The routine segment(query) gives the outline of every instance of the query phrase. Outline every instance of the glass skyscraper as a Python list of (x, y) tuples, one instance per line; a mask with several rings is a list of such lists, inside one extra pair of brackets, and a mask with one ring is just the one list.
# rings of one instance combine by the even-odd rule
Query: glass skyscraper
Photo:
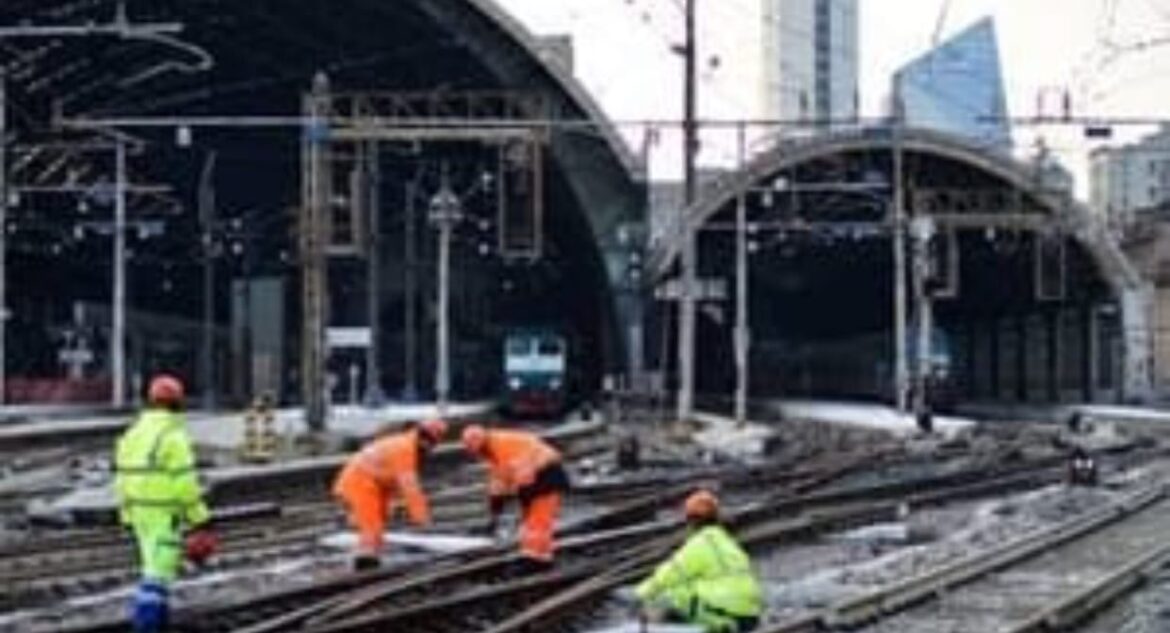
[(901, 97), (907, 125), (933, 129), (965, 137), (985, 145), (1010, 151), (1012, 140), (994, 21), (990, 18), (984, 18), (901, 68), (894, 77), (894, 94)]
[(858, 0), (761, 0), (762, 81), (763, 113), (766, 118), (812, 123), (814, 128), (822, 128), (831, 123), (850, 123), (857, 117), (859, 104), (858, 85), (859, 52), (858, 31)]

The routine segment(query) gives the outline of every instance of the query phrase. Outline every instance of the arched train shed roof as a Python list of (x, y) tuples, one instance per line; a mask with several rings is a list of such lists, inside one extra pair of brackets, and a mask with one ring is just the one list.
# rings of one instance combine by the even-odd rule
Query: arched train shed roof
[[(951, 135), (922, 129), (902, 129), (900, 140), (902, 151), (956, 162), (988, 174), (1028, 196), (1075, 236), (1091, 255), (1109, 284), (1117, 291), (1141, 287), (1142, 280), (1119, 247), (1084, 204), (1041, 186), (1032, 168), (1004, 154), (986, 149)], [(831, 133), (803, 139), (786, 141), (753, 159), (744, 170), (723, 177), (702, 193), (698, 201), (683, 213), (691, 226), (700, 227), (713, 216), (733, 204), (742, 191), (759, 187), (794, 167), (820, 159), (861, 152), (893, 152), (895, 140), (890, 128), (866, 128)], [(680, 251), (682, 241), (677, 231), (656, 246), (651, 256), (653, 272), (660, 278), (669, 273)]]

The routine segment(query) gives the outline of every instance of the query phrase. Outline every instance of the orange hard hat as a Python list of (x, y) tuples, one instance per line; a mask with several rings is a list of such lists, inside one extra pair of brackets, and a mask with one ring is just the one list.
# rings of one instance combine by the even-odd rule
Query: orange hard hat
[(441, 442), (448, 432), (448, 425), (443, 419), (429, 419), (420, 423), (418, 426), (420, 433), (425, 436), (433, 443), (437, 444)]
[(482, 425), (474, 424), (465, 428), (462, 434), (462, 442), (466, 451), (473, 454), (478, 454), (482, 452), (487, 441), (487, 432)]
[(167, 374), (161, 374), (154, 377), (151, 381), (148, 392), (148, 402), (153, 405), (175, 405), (182, 404), (185, 398), (185, 392), (183, 384), (178, 378)]
[(698, 490), (690, 495), (686, 500), (684, 506), (685, 515), (688, 520), (712, 520), (717, 518), (719, 513), (719, 502), (717, 497), (711, 492), (707, 490)]

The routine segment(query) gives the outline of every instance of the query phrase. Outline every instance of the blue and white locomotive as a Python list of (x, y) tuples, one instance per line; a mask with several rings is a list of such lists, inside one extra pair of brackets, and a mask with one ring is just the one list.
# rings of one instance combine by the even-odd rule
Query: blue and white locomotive
[(568, 346), (565, 337), (552, 328), (526, 328), (513, 330), (506, 335), (504, 343), (504, 407), (512, 415), (537, 417), (554, 416), (562, 412), (566, 400), (568, 356)]

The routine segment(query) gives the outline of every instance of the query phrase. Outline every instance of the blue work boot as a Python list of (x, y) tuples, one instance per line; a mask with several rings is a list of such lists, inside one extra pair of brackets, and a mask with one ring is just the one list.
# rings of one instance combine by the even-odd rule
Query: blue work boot
[(130, 619), (134, 633), (161, 633), (167, 628), (169, 612), (167, 588), (160, 583), (145, 581), (138, 586), (133, 595), (130, 610)]

